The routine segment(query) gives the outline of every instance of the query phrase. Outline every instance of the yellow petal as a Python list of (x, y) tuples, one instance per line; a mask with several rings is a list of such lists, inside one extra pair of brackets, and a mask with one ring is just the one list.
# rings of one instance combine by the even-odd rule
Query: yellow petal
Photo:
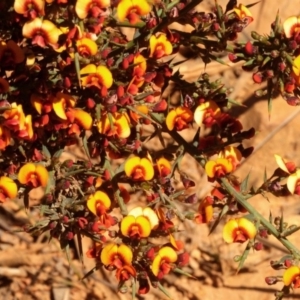
[(118, 245), (114, 243), (109, 243), (105, 246), (104, 246), (101, 252), (100, 259), (102, 263), (106, 266), (110, 265), (112, 262), (113, 256), (117, 254), (118, 252)]
[(285, 286), (287, 286), (291, 285), (295, 277), (300, 275), (300, 270), (298, 266), (292, 266), (290, 267), (284, 271), (283, 278), (283, 282)]
[(246, 218), (241, 218), (237, 220), (238, 225), (240, 229), (242, 229), (244, 233), (246, 233), (249, 239), (253, 239), (256, 236), (257, 230), (255, 226), (251, 221)]
[(237, 230), (239, 226), (238, 227), (238, 223), (236, 219), (231, 219), (233, 220), (228, 221), (225, 225), (223, 229), (223, 238), (225, 242), (229, 243), (233, 243), (234, 239), (234, 234), (236, 229)]

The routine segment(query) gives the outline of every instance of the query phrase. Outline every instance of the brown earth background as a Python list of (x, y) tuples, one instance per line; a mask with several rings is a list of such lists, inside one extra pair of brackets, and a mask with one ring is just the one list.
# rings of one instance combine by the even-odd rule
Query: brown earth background
[[(83, 267), (74, 254), (70, 266), (65, 255), (59, 248), (59, 244), (54, 240), (47, 244), (47, 234), (34, 238), (22, 232), (14, 232), (24, 225), (36, 222), (39, 218), (38, 210), (32, 209), (27, 214), (23, 208), (22, 200), (15, 200), (0, 206), (0, 300), (30, 300), (34, 299), (49, 300), (72, 300), (131, 299), (131, 294), (125, 295), (117, 293), (117, 284), (113, 274), (106, 271), (98, 271), (84, 281), (80, 280), (86, 272), (93, 268), (96, 263), (91, 259), (85, 258), (85, 263)], [(270, 260), (275, 260), (283, 256), (285, 249), (274, 239), (270, 237), (263, 251), (251, 253), (242, 270), (236, 275), (237, 264), (233, 261), (233, 257), (242, 253), (245, 245), (226, 245), (221, 238), (221, 225), (212, 235), (208, 236), (208, 226), (187, 222), (180, 228), (184, 231), (178, 237), (184, 241), (186, 249), (191, 254), (190, 265), (185, 269), (198, 279), (193, 279), (172, 274), (165, 277), (163, 284), (168, 290), (174, 300), (221, 300), (225, 299), (236, 300), (246, 300), (250, 299), (271, 300), (275, 291), (281, 289), (282, 284), (267, 286), (264, 280), (265, 276), (279, 275), (281, 271), (275, 271), (269, 267)], [(300, 164), (299, 146), (300, 122), (299, 108), (288, 106), (280, 96), (274, 100), (271, 118), (268, 117), (266, 99), (255, 99), (252, 93), (263, 86), (252, 83), (251, 74), (242, 72), (239, 64), (229, 67), (214, 63), (208, 65), (206, 69), (200, 60), (192, 60), (180, 66), (181, 73), (185, 74), (187, 80), (195, 80), (203, 71), (207, 72), (214, 78), (221, 78), (227, 87), (233, 87), (231, 97), (243, 103), (246, 107), (233, 108), (234, 114), (239, 117), (245, 129), (253, 127), (257, 130), (257, 135), (247, 144), (255, 146), (255, 152), (235, 173), (242, 179), (251, 171), (250, 180), (255, 187), (261, 184), (265, 167), (269, 175), (276, 167), (273, 154), (277, 153)], [(255, 20), (241, 37), (242, 41), (249, 39), (251, 30), (267, 34), (278, 9), (282, 20), (289, 16), (300, 14), (300, 0), (263, 0), (251, 9)], [(270, 196), (268, 202), (259, 195), (249, 201), (267, 218), (271, 210), (274, 217), (283, 212), (289, 224), (300, 225), (300, 197), (277, 198)], [(183, 162), (182, 170), (197, 182), (194, 192), (200, 197), (206, 194), (210, 188), (202, 171), (191, 157), (186, 157)], [(168, 298), (158, 290), (152, 289), (149, 294), (138, 299), (152, 300)], [(71, 148), (68, 154), (80, 159), (83, 155), (79, 148)], [(208, 11), (213, 6), (213, 1), (204, 0), (200, 8)], [(31, 206), (38, 205), (39, 191), (31, 194)], [(300, 248), (299, 232), (290, 237), (291, 241)], [(300, 292), (296, 290), (286, 299), (300, 299)], [(84, 252), (91, 247), (90, 239), (84, 238)], [(188, 139), (193, 134), (188, 130), (182, 134)], [(218, 0), (219, 4), (226, 6), (227, 0)], [(148, 147), (161, 147), (157, 141)], [(242, 4), (250, 4), (255, 0), (245, 0)], [(133, 200), (131, 205), (137, 205)]]

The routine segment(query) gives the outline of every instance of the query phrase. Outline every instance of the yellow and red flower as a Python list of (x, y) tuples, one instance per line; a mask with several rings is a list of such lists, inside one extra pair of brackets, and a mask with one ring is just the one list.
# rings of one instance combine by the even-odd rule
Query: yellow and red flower
[[(77, 123), (72, 125), (72, 126), (76, 125), (77, 127), (77, 124), (81, 126), (83, 129), (87, 130), (91, 129), (91, 128), (93, 124), (93, 120), (90, 114), (87, 112), (81, 109), (77, 108), (69, 108), (66, 114), (69, 122), (74, 123), (74, 122)], [(75, 133), (79, 133), (80, 132), (79, 128), (78, 130), (75, 130)]]
[(171, 172), (172, 167), (171, 164), (166, 158), (162, 157), (156, 161), (156, 165), (158, 172), (161, 177), (165, 177), (169, 175)]
[(233, 166), (231, 162), (228, 159), (224, 158), (218, 158), (215, 160), (208, 160), (205, 166), (205, 170), (208, 177), (212, 179), (224, 176), (229, 173), (233, 171)]
[(227, 222), (224, 227), (223, 230), (223, 239), (228, 243), (242, 243), (248, 240), (248, 239), (252, 239), (256, 236), (257, 230), (255, 226), (252, 222), (245, 218), (236, 218), (238, 219), (233, 219)]
[(96, 191), (94, 194), (90, 195), (90, 196), (87, 201), (87, 206), (88, 208), (94, 215), (99, 216), (103, 215), (110, 209), (111, 205), (111, 201), (107, 194), (101, 191)]
[(212, 125), (216, 123), (217, 119), (221, 116), (221, 111), (217, 104), (214, 101), (210, 100), (199, 105), (196, 109), (194, 115), (194, 119), (197, 125), (201, 127), (203, 123), (206, 127), (211, 127)]
[(84, 37), (76, 41), (76, 47), (79, 54), (84, 57), (88, 57), (94, 55), (98, 52), (98, 46), (92, 39)]
[(112, 74), (108, 68), (104, 66), (97, 66), (93, 64), (89, 64), (80, 70), (80, 74), (82, 75), (81, 81), (82, 79), (82, 86), (85, 87), (89, 87), (93, 86), (101, 90), (103, 88), (108, 89), (112, 86), (113, 82), (113, 79)]
[(244, 20), (242, 19), (247, 18), (248, 20), (248, 24), (252, 22), (253, 21), (253, 17), (252, 14), (248, 8), (242, 4), (238, 5), (240, 6), (234, 8), (234, 11), (240, 20)]
[(152, 179), (154, 175), (154, 169), (151, 161), (147, 158), (141, 158), (137, 156), (132, 156), (126, 160), (124, 167), (125, 174), (129, 177), (130, 177), (134, 180), (139, 181), (147, 181)]
[(1, 176), (3, 177), (0, 177), (0, 203), (4, 203), (7, 198), (12, 199), (16, 197), (18, 193), (18, 191), (17, 184), (10, 178), (5, 176)]
[(139, 17), (144, 16), (151, 12), (151, 7), (147, 1), (145, 0), (121, 0), (118, 5), (117, 8), (117, 16), (120, 22), (122, 22), (126, 19), (128, 19), (131, 24), (135, 24), (141, 21)]
[(283, 22), (283, 29), (286, 37), (289, 38), (293, 37), (294, 36), (298, 36), (300, 32), (300, 16), (292, 16), (288, 18)]
[(137, 207), (133, 209), (128, 213), (129, 216), (133, 216), (136, 218), (140, 216), (142, 216), (146, 217), (149, 221), (151, 226), (151, 230), (157, 228), (159, 224), (159, 220), (157, 215), (154, 210), (149, 207), (141, 208), (143, 207)]
[(219, 153), (219, 157), (221, 158), (225, 158), (231, 163), (233, 167), (233, 171), (237, 168), (242, 158), (242, 154), (241, 153), (236, 147), (232, 146), (227, 146)]
[(297, 266), (291, 266), (285, 270), (283, 276), (283, 282), (285, 286), (289, 286), (292, 285), (294, 289), (295, 288), (299, 288), (300, 286), (300, 268)]
[(151, 269), (154, 275), (160, 279), (165, 275), (169, 273), (173, 266), (172, 264), (176, 262), (178, 257), (176, 252), (173, 248), (166, 246), (167, 247), (163, 247), (160, 249), (155, 257), (151, 266)]
[(150, 38), (149, 44), (150, 52), (149, 57), (152, 57), (158, 59), (164, 56), (172, 54), (173, 48), (171, 42), (168, 40), (166, 35), (162, 33), (161, 33), (157, 35), (159, 36), (152, 35)]
[(190, 124), (193, 120), (193, 112), (189, 109), (185, 107), (180, 106), (175, 109), (170, 111), (168, 114), (166, 118), (166, 123), (167, 127), (169, 130), (173, 130), (174, 128), (178, 131), (180, 131), (186, 128), (188, 128), (189, 122)]
[(39, 18), (36, 18), (31, 21), (25, 23), (23, 27), (23, 36), (27, 38), (32, 39), (32, 44), (37, 45), (43, 48), (47, 45), (51, 45), (53, 47), (57, 47), (57, 44), (59, 37), (62, 33), (62, 31), (58, 28), (57, 28), (55, 24), (48, 20), (43, 20)]
[[(136, 105), (138, 106), (134, 106), (134, 109), (137, 111), (135, 112), (131, 110), (130, 110), (129, 114), (131, 119), (133, 120), (135, 124), (138, 124), (140, 119), (143, 119), (144, 117), (143, 115), (146, 115), (147, 116), (149, 112), (149, 108), (145, 105)], [(149, 121), (150, 124), (150, 120), (148, 119), (144, 119), (144, 123), (147, 123)], [(142, 115), (140, 114), (144, 114)]]
[(139, 239), (140, 238), (145, 238), (149, 236), (151, 232), (151, 226), (152, 226), (149, 220), (146, 216), (142, 215), (140, 215), (136, 217), (132, 215), (127, 215), (122, 219), (120, 227), (121, 231), (122, 234), (127, 237)]
[(90, 12), (92, 15), (93, 16), (97, 16), (102, 13), (103, 9), (104, 9), (110, 6), (110, 0), (77, 0), (75, 7), (75, 11), (77, 15), (80, 19), (85, 19), (88, 15)]
[(211, 196), (210, 198), (209, 196), (203, 199), (199, 205), (198, 210), (198, 214), (195, 215), (195, 222), (199, 224), (207, 223), (211, 221), (213, 217), (213, 208), (212, 204), (213, 200)]
[(25, 58), (23, 51), (13, 40), (9, 40), (8, 42), (1, 41), (0, 44), (0, 58), (1, 64), (5, 65), (3, 66), (17, 64), (23, 62)]
[(131, 265), (133, 257), (133, 255), (132, 251), (127, 245), (123, 244), (118, 245), (118, 244), (111, 242), (104, 246), (101, 252), (100, 256), (100, 260), (104, 266), (105, 266), (112, 269), (118, 268), (117, 269), (121, 268), (125, 265)]
[(145, 57), (139, 53), (138, 53), (134, 56), (133, 63), (135, 66), (134, 65), (132, 77), (133, 75), (133, 77), (131, 81), (128, 86), (127, 91), (132, 93), (133, 88), (136, 90), (143, 85), (145, 80), (144, 75), (146, 73), (147, 65)]
[(46, 3), (42, 0), (15, 0), (14, 5), (14, 10), (19, 14), (21, 14), (25, 16), (26, 17), (30, 16), (33, 20), (37, 15), (41, 16), (44, 16), (45, 14), (44, 8), (45, 4)]
[(47, 169), (43, 166), (44, 165), (31, 163), (27, 163), (21, 167), (18, 174), (18, 179), (21, 184), (29, 185), (35, 188), (39, 186), (46, 187), (48, 182), (49, 175)]
[(99, 133), (104, 134), (109, 137), (126, 138), (130, 136), (131, 132), (130, 125), (128, 121), (128, 117), (127, 115), (123, 113), (116, 112), (111, 114), (106, 114), (102, 116), (100, 121), (98, 122), (97, 126)]

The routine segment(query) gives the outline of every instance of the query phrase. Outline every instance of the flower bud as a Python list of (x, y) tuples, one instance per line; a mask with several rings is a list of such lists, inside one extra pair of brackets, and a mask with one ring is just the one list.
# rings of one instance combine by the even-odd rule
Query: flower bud
[(259, 251), (263, 249), (263, 244), (260, 242), (256, 242), (253, 247), (255, 247), (253, 248), (257, 251)]
[(278, 282), (278, 278), (274, 276), (270, 276), (265, 278), (265, 282), (269, 285), (273, 285), (277, 283)]

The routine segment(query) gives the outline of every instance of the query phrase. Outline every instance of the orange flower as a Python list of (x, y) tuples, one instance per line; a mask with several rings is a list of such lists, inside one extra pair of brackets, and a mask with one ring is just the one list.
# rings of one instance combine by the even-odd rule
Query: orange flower
[(221, 158), (225, 158), (231, 163), (233, 167), (233, 171), (236, 169), (240, 162), (242, 158), (242, 154), (241, 153), (236, 147), (231, 146), (227, 146), (219, 153), (219, 157)]
[(288, 18), (283, 22), (283, 29), (286, 37), (289, 38), (293, 37), (294, 35), (298, 35), (300, 31), (300, 16), (296, 17), (297, 16), (292, 16)]
[(117, 16), (120, 22), (122, 22), (127, 18), (131, 24), (135, 24), (141, 21), (139, 17), (144, 16), (151, 12), (151, 7), (146, 0), (121, 0), (118, 5), (117, 8)]
[(122, 219), (120, 227), (121, 233), (125, 236), (132, 238), (137, 238), (137, 239), (141, 238), (145, 238), (149, 236), (151, 232), (151, 226), (152, 226), (148, 218), (148, 217), (141, 215), (136, 217), (132, 215), (128, 215)]
[(10, 146), (11, 136), (10, 131), (4, 127), (2, 126), (0, 126), (0, 150), (4, 150), (9, 144)]
[(25, 23), (23, 27), (23, 35), (24, 37), (32, 39), (32, 44), (35, 45), (35, 44), (43, 48), (45, 48), (47, 44), (56, 48), (59, 37), (62, 33), (62, 31), (58, 28), (52, 22), (47, 20), (43, 20), (39, 18), (36, 18), (31, 21)]
[(292, 72), (293, 70), (292, 75), (295, 80), (295, 84), (299, 86), (300, 86), (300, 55), (299, 55), (294, 59), (292, 69)]
[(168, 114), (166, 118), (166, 123), (167, 127), (170, 131), (174, 129), (174, 128), (178, 131), (180, 131), (186, 128), (188, 128), (188, 124), (192, 122), (193, 120), (193, 114), (191, 110), (185, 107), (180, 106), (175, 109), (170, 111)]
[(80, 74), (85, 76), (82, 77), (82, 86), (87, 87), (93, 86), (98, 88), (100, 89), (103, 87), (107, 89), (111, 87), (113, 83), (113, 79), (112, 74), (108, 68), (104, 66), (97, 66), (93, 64), (90, 64), (81, 69)]
[(107, 135), (109, 137), (127, 138), (130, 136), (131, 132), (130, 126), (128, 121), (128, 117), (126, 114), (115, 112), (117, 113), (103, 115), (101, 119), (98, 123), (97, 126), (99, 133)]
[(210, 160), (206, 163), (205, 168), (206, 173), (210, 178), (221, 177), (233, 171), (233, 166), (231, 162), (228, 159), (224, 158), (217, 158), (215, 161), (211, 160)]
[(218, 106), (214, 101), (208, 101), (199, 105), (196, 109), (194, 115), (194, 119), (197, 125), (200, 126), (203, 124), (209, 127), (213, 125), (221, 114), (220, 108)]
[(139, 53), (137, 53), (134, 57), (133, 64), (135, 65), (133, 69), (133, 77), (129, 85), (134, 84), (137, 88), (141, 87), (144, 83), (145, 80), (143, 76), (146, 72), (147, 67), (147, 63), (145, 57)]
[(234, 8), (234, 11), (240, 20), (242, 20), (246, 18), (248, 19), (248, 24), (252, 22), (253, 20), (252, 14), (248, 8), (242, 4), (238, 5), (240, 6)]
[(162, 177), (166, 177), (167, 176), (171, 173), (171, 168), (172, 170), (171, 164), (168, 160), (163, 157), (161, 157), (156, 161), (156, 165), (160, 176)]
[(300, 286), (300, 268), (297, 266), (292, 266), (290, 267), (284, 271), (283, 278), (283, 282), (285, 286), (290, 286), (292, 283), (293, 287), (294, 288), (299, 288)]
[(151, 161), (147, 158), (141, 158), (137, 156), (134, 156), (127, 159), (124, 166), (124, 170), (126, 175), (134, 180), (138, 181), (142, 181), (146, 180), (147, 181), (152, 179), (154, 175), (154, 169)]
[(201, 202), (198, 208), (198, 213), (200, 213), (195, 216), (195, 222), (199, 224), (206, 223), (210, 222), (212, 220), (213, 216), (213, 208), (212, 204), (211, 197), (205, 197)]
[(111, 201), (107, 194), (101, 191), (96, 191), (94, 194), (90, 195), (90, 196), (87, 201), (87, 206), (88, 208), (94, 215), (99, 216), (103, 215), (104, 214), (110, 209), (111, 205)]
[(137, 207), (133, 209), (128, 213), (129, 216), (133, 216), (136, 218), (140, 216), (143, 216), (147, 218), (151, 225), (151, 229), (155, 229), (157, 228), (159, 224), (159, 220), (157, 215), (154, 211), (154, 210), (149, 207), (141, 208), (143, 207)]
[(34, 19), (37, 15), (42, 16), (46, 15), (44, 10), (45, 2), (42, 0), (15, 0), (14, 5), (14, 10), (19, 14), (21, 14), (28, 18), (29, 14), (31, 18)]
[(93, 15), (99, 15), (102, 11), (104, 9), (110, 6), (110, 0), (77, 0), (75, 7), (75, 9), (77, 16), (81, 19), (85, 19), (88, 15), (91, 11)]
[(86, 57), (94, 55), (98, 52), (98, 48), (96, 43), (92, 40), (89, 38), (82, 38), (78, 40), (77, 39), (76, 44), (77, 50), (80, 55)]
[(161, 33), (157, 37), (154, 35), (151, 36), (149, 41), (150, 53), (149, 57), (153, 57), (157, 59), (167, 55), (169, 55), (172, 53), (173, 49), (171, 42), (168, 40), (167, 39), (166, 35)]
[(9, 40), (7, 43), (3, 41), (1, 42), (0, 43), (0, 60), (2, 64), (6, 65), (17, 64), (23, 62), (25, 58), (25, 56), (22, 50), (13, 40)]
[(0, 203), (4, 203), (7, 198), (12, 199), (16, 197), (18, 192), (17, 184), (10, 178), (5, 176), (1, 176), (3, 177), (0, 177)]
[(178, 257), (177, 254), (173, 248), (166, 246), (167, 247), (163, 247), (160, 249), (155, 257), (151, 266), (151, 269), (154, 275), (158, 277), (160, 279), (165, 275), (169, 273), (172, 268), (172, 263), (176, 262)]
[(78, 128), (73, 132), (75, 133), (79, 133), (80, 131), (78, 124), (84, 129), (87, 130), (91, 129), (91, 128), (93, 124), (93, 120), (90, 114), (83, 110), (78, 108), (69, 108), (67, 112), (66, 111), (67, 118), (70, 123), (72, 123), (76, 122), (77, 124), (72, 124), (73, 128)]
[[(56, 115), (60, 118), (64, 120), (66, 120), (68, 119), (66, 113), (66, 108), (71, 107), (71, 108), (74, 107), (76, 102), (74, 98), (70, 95), (59, 92), (58, 92), (53, 100), (52, 105), (54, 111)], [(39, 107), (38, 101), (36, 101), (35, 106), (39, 113), (40, 113), (41, 109)]]
[(21, 167), (18, 174), (18, 179), (21, 184), (30, 185), (35, 188), (39, 186), (46, 187), (48, 182), (49, 175), (47, 170), (43, 165), (30, 163), (27, 163)]
[(118, 245), (115, 243), (111, 242), (104, 246), (101, 252), (100, 259), (104, 266), (109, 267), (113, 269), (117, 268), (117, 269), (121, 268), (125, 265), (131, 265), (133, 257), (133, 255), (132, 251), (127, 245), (123, 244)]
[(252, 222), (245, 218), (236, 218), (238, 219), (233, 219), (227, 222), (224, 227), (223, 230), (223, 239), (228, 243), (242, 243), (248, 240), (248, 239), (252, 239), (256, 236), (257, 230), (255, 226)]

